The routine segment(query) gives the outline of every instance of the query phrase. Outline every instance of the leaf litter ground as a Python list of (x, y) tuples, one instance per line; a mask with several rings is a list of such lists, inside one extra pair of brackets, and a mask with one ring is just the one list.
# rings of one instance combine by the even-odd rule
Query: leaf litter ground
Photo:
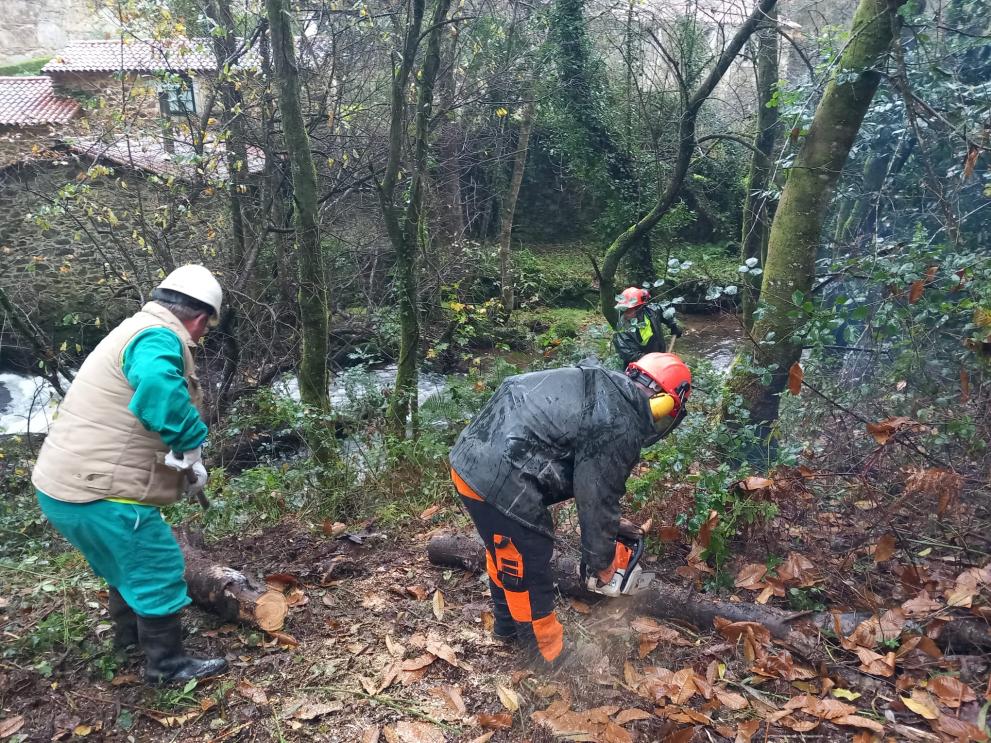
[[(0, 740), (157, 740), (198, 741), (305, 740), (416, 743), (448, 741), (548, 741), (835, 740), (983, 740), (988, 708), (988, 659), (980, 656), (945, 656), (932, 640), (938, 626), (961, 614), (986, 618), (991, 574), (974, 553), (962, 558), (956, 550), (906, 550), (907, 519), (919, 509), (878, 514), (869, 530), (861, 513), (881, 507), (821, 510), (804, 474), (749, 484), (759, 495), (781, 500), (780, 517), (752, 537), (732, 569), (737, 600), (783, 604), (792, 590), (815, 591), (832, 609), (875, 609), (858, 625), (813, 638), (829, 650), (816, 662), (772, 639), (760, 624), (718, 621), (716, 627), (692, 628), (639, 615), (628, 601), (590, 603), (564, 599), (559, 605), (569, 644), (578, 648), (583, 665), (557, 676), (531, 672), (517, 651), (490, 639), (487, 588), (482, 577), (429, 564), (425, 548), (431, 524), (399, 536), (363, 532), (360, 546), (335, 529), (319, 530), (291, 522), (211, 546), (215, 560), (266, 578), (285, 591), (292, 610), (284, 632), (268, 636), (191, 609), (189, 648), (200, 653), (226, 653), (233, 665), (230, 675), (185, 689), (152, 690), (137, 682), (140, 658), (116, 668), (110, 680), (99, 679), (92, 662), (69, 650), (47, 659), (50, 676), (12, 659), (0, 668)], [(668, 546), (656, 567), (668, 579), (699, 583), (708, 577), (697, 543), (678, 537), (669, 512), (656, 511), (653, 530)], [(31, 605), (32, 586), (25, 585), (4, 595), (0, 610), (6, 637), (17, 639), (64, 604)], [(86, 608), (91, 627), (106, 632), (105, 598), (91, 583), (58, 598)], [(433, 524), (453, 517), (441, 509), (423, 515)]]

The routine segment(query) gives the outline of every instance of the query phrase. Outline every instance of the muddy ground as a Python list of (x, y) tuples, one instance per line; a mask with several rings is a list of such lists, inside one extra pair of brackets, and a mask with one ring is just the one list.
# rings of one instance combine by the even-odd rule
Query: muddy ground
[[(832, 645), (836, 663), (852, 673), (856, 686), (787, 653), (752, 628), (698, 628), (641, 619), (626, 599), (591, 604), (562, 598), (559, 609), (570, 647), (577, 648), (581, 660), (557, 675), (531, 670), (520, 650), (490, 639), (487, 587), (481, 576), (429, 564), (424, 545), (438, 529), (465, 529), (464, 517), (453, 508), (442, 508), (399, 533), (379, 533), (374, 524), (352, 527), (362, 543), (325, 534), (319, 525), (287, 522), (210, 545), (216, 561), (284, 584), (293, 605), (283, 635), (274, 639), (248, 627), (226, 624), (194, 607), (188, 612), (189, 648), (203, 654), (225, 654), (233, 666), (229, 675), (187, 688), (149, 688), (140, 683), (140, 656), (111, 663), (105, 594), (94, 580), (66, 579), (43, 591), (28, 573), (3, 590), (0, 615), (7, 652), (0, 668), (0, 740), (221, 741), (385, 741), (392, 742), (590, 740), (594, 741), (841, 740), (978, 740), (987, 710), (988, 660), (974, 654), (933, 657), (908, 649), (909, 624), (876, 647), (881, 662), (870, 669), (860, 654)], [(740, 577), (728, 593), (743, 602), (767, 592), (768, 604), (787, 606), (791, 587), (802, 585), (800, 597), (835, 608), (898, 607), (925, 592), (948, 618), (942, 595), (968, 566), (987, 564), (981, 548), (916, 549), (924, 526), (909, 519), (931, 519), (922, 503), (888, 514), (877, 529), (879, 504), (819, 506), (810, 489), (790, 484), (770, 488), (782, 504), (781, 515), (742, 544), (730, 573)], [(680, 505), (674, 492), (667, 508), (651, 512), (653, 537), (664, 544), (663, 557), (652, 566), (670, 580), (703, 585), (708, 576), (692, 558), (693, 546), (669, 525)], [(86, 613), (80, 641), (32, 650), (28, 642), (38, 628), (69, 607)], [(770, 554), (787, 555), (776, 578), (761, 579), (753, 569)], [(956, 705), (931, 679), (953, 677)], [(987, 587), (978, 577), (970, 608), (984, 606)], [(951, 727), (959, 720), (967, 734), (946, 734), (936, 725)], [(66, 571), (84, 576), (85, 564), (70, 559)], [(956, 522), (965, 523), (968, 507), (957, 504)], [(883, 662), (891, 650), (891, 673)]]

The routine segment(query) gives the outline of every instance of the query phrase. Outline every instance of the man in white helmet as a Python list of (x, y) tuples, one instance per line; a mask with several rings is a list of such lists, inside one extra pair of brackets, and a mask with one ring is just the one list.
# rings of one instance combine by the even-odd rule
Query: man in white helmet
[(190, 601), (185, 587), (183, 555), (159, 509), (178, 500), (185, 493), (199, 495), (208, 480), (200, 455), (208, 430), (199, 409), (203, 400), (191, 351), (220, 316), (223, 290), (208, 268), (188, 264), (171, 272), (153, 292), (151, 301), (109, 333), (95, 348), (79, 369), (39, 454), (32, 476), (41, 509), (54, 527), (84, 555), (95, 572), (109, 583), (109, 612), (115, 623), (115, 644), (122, 648), (139, 643), (146, 656), (146, 679), (152, 682), (186, 681), (222, 673), (228, 665), (223, 658), (197, 659), (184, 653), (180, 612)]

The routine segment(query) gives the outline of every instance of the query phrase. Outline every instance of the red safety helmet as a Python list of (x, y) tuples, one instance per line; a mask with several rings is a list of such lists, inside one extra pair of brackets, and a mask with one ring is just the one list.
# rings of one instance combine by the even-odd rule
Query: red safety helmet
[(649, 292), (644, 289), (636, 287), (629, 287), (616, 297), (617, 303), (614, 308), (626, 310), (634, 309), (647, 303), (650, 298)]
[(692, 379), (690, 370), (680, 357), (672, 353), (655, 353), (644, 354), (640, 359), (629, 364), (626, 374), (658, 395), (665, 392), (675, 398), (681, 404), (690, 397)]

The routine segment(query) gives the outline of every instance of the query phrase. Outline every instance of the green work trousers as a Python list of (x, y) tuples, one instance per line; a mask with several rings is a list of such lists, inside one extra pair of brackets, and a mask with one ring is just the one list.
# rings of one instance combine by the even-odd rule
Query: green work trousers
[(184, 558), (169, 526), (156, 506), (101, 500), (88, 503), (71, 503), (58, 500), (36, 490), (41, 509), (52, 525), (85, 557), (95, 573), (118, 591), (127, 603), (140, 617), (160, 617), (176, 613), (190, 603), (184, 578)]

